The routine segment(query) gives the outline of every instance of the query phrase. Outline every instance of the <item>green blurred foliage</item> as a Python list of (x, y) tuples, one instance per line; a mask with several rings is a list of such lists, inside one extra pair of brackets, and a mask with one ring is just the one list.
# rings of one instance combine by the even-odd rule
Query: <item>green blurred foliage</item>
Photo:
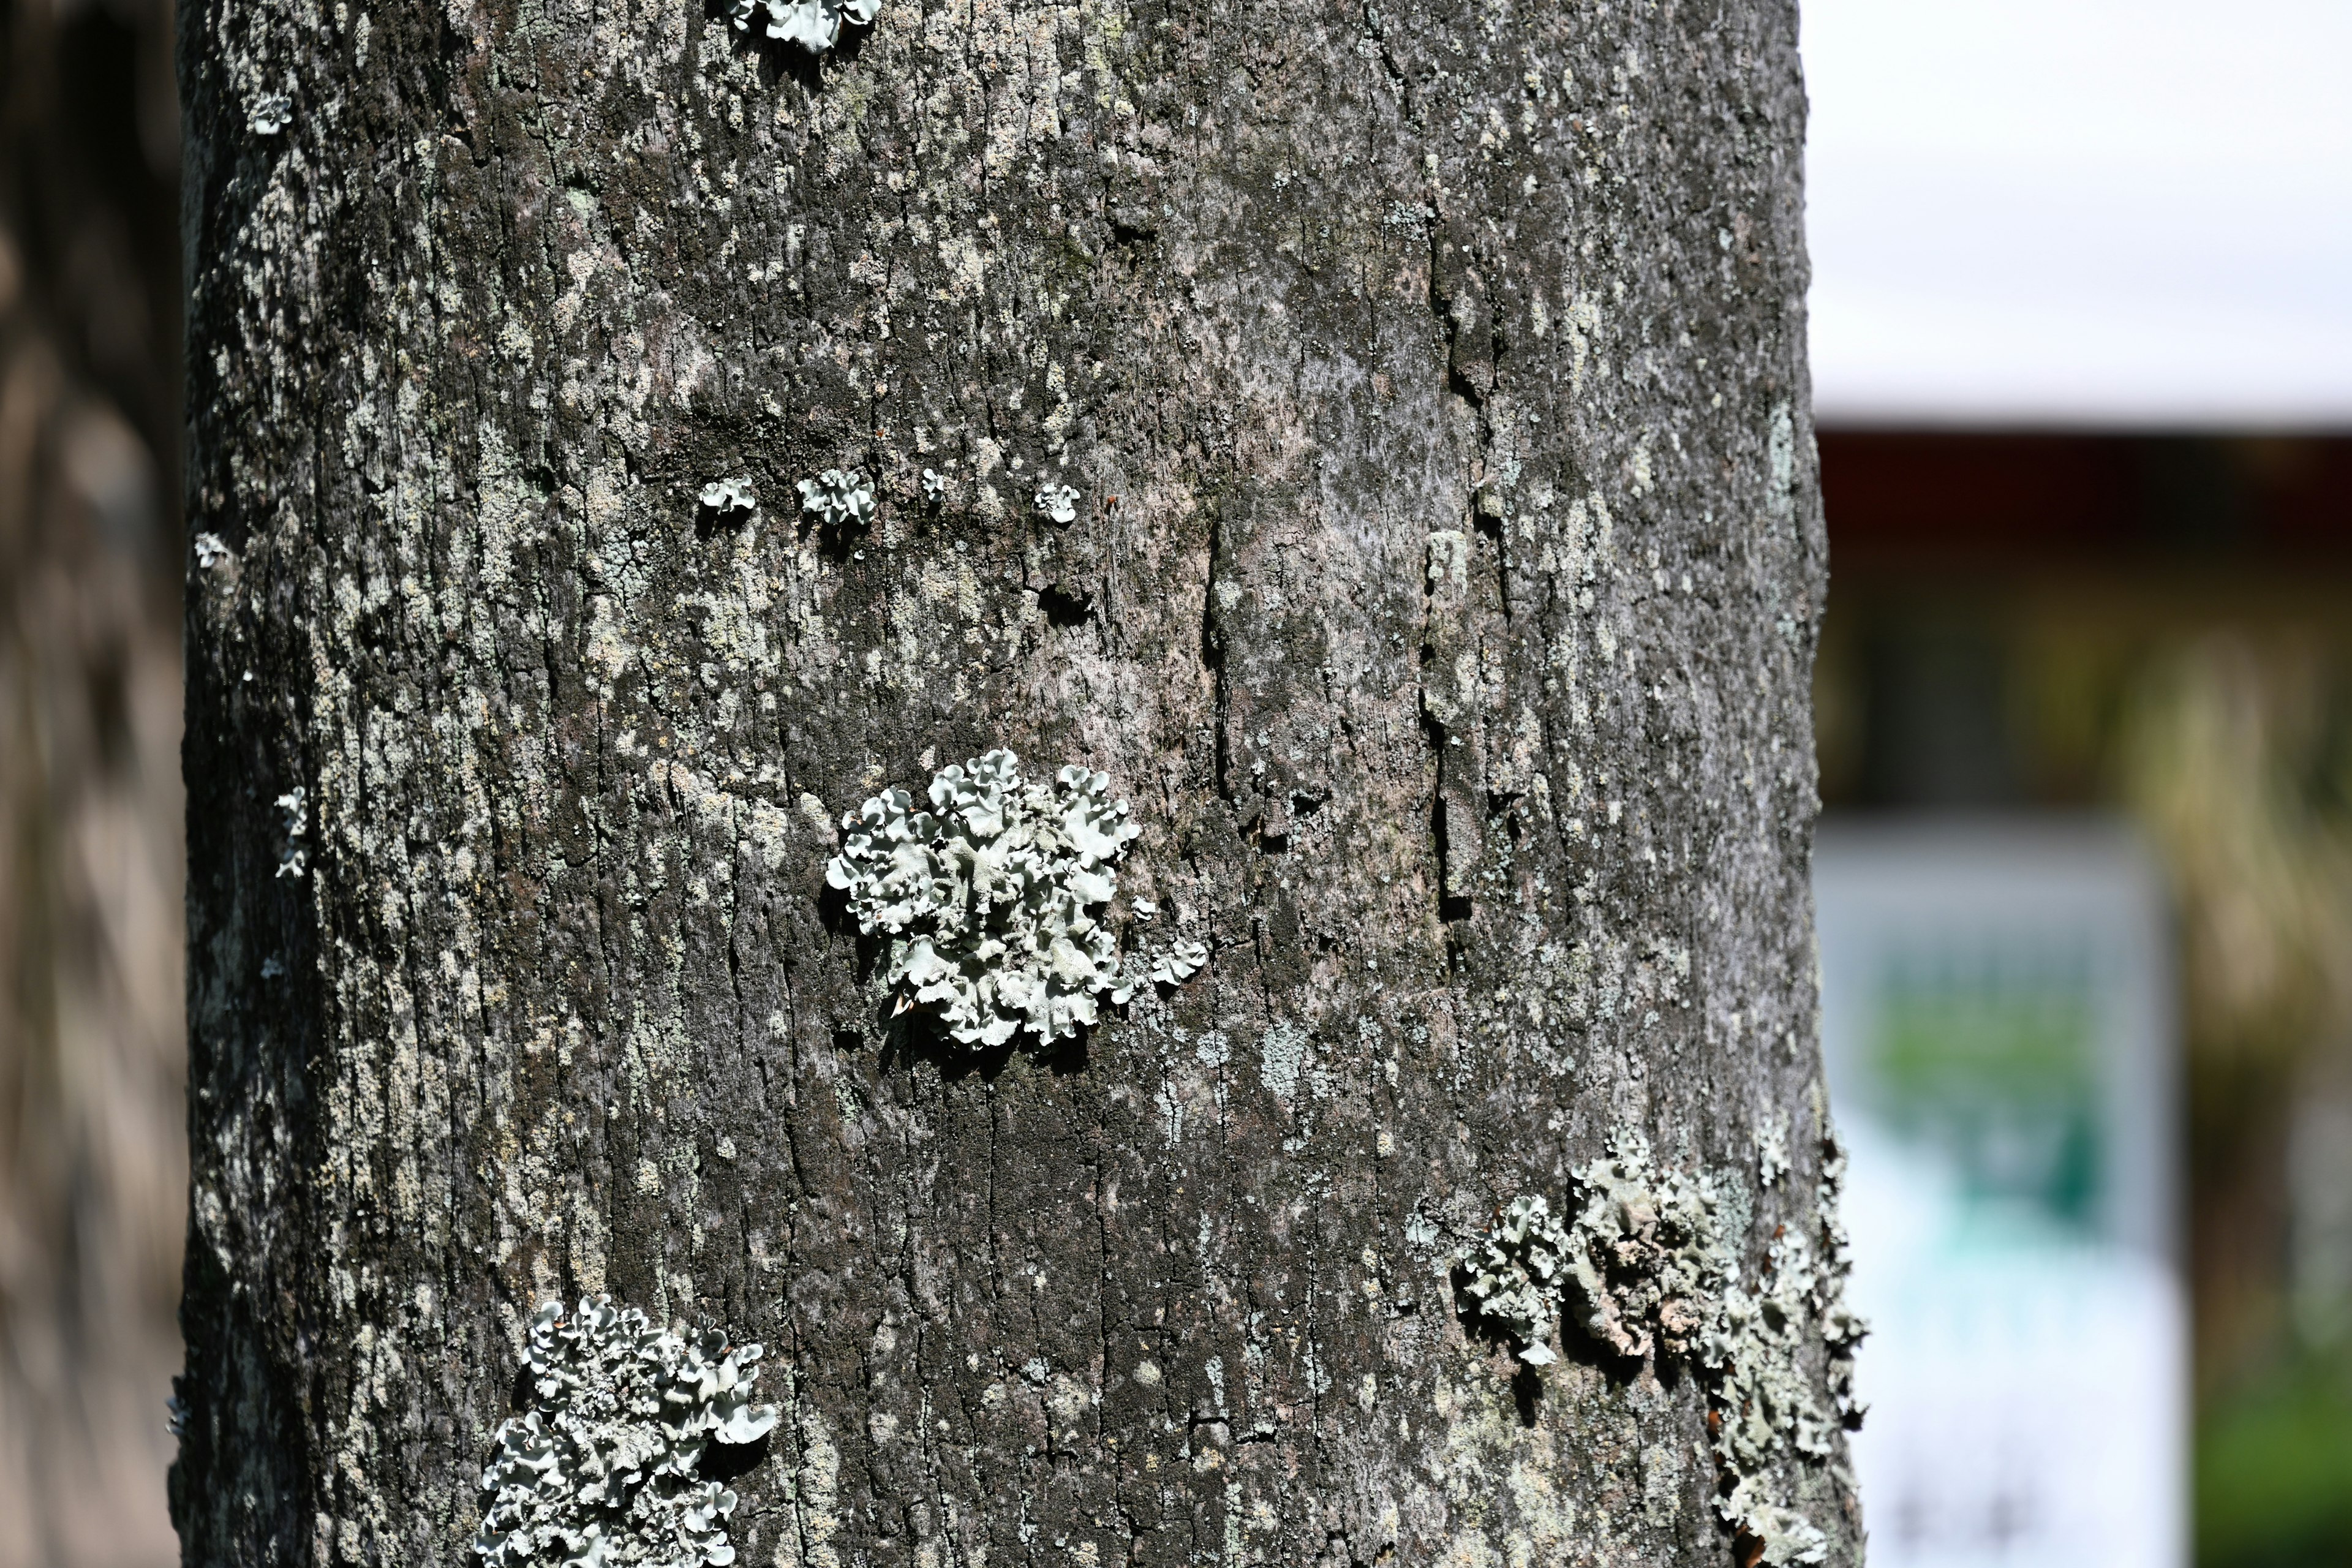
[(2352, 1357), (2339, 1346), (2334, 1352), (2298, 1354), (2211, 1405), (2200, 1424), (2197, 1442), (2195, 1505), (2197, 1559), (2200, 1568), (2342, 1568), (2352, 1563)]

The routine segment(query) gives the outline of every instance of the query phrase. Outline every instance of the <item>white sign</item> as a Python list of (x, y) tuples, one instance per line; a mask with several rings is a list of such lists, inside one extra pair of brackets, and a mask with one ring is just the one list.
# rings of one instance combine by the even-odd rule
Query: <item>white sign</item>
[(2174, 1568), (2187, 1555), (2187, 1344), (2175, 1250), (2172, 1109), (2176, 1064), (2162, 887), (2142, 851), (2122, 829), (2097, 822), (1824, 825), (1814, 857), (1826, 1057), (1834, 1116), (1852, 1155), (1847, 1213), (1856, 1256), (1850, 1298), (1873, 1324), (1856, 1371), (1870, 1413), (1853, 1445), (1874, 1568)]

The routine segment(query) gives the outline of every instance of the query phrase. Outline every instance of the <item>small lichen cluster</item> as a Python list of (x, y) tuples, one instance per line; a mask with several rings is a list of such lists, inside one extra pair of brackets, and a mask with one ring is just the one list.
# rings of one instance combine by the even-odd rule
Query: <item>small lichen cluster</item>
[[(1707, 1393), (1713, 1445), (1724, 1479), (1717, 1510), (1745, 1544), (1743, 1561), (1777, 1567), (1825, 1562), (1828, 1535), (1785, 1501), (1787, 1458), (1818, 1466), (1833, 1460), (1835, 1429), (1858, 1424), (1851, 1358), (1866, 1329), (1842, 1300), (1848, 1262), (1836, 1209), (1843, 1162), (1826, 1140), (1817, 1203), (1829, 1260), (1822, 1264), (1801, 1235), (1783, 1232), (1769, 1245), (1767, 1275), (1753, 1292), (1741, 1286), (1738, 1231), (1727, 1196), (1708, 1176), (1657, 1171), (1643, 1140), (1629, 1131), (1615, 1139), (1608, 1154), (1574, 1170), (1567, 1219), (1557, 1218), (1540, 1195), (1516, 1198), (1461, 1260), (1480, 1316), (1512, 1337), (1523, 1362), (1538, 1367), (1557, 1359), (1548, 1342), (1556, 1302), (1596, 1345), (1630, 1361), (1654, 1355), (1689, 1366)], [(1805, 1363), (1809, 1324), (1817, 1324), (1828, 1354), (1826, 1410)]]
[(257, 137), (274, 137), (289, 124), (293, 117), (293, 108), (290, 96), (283, 92), (270, 92), (258, 97), (250, 107), (247, 121), (249, 132)]
[(951, 1037), (973, 1047), (1000, 1047), (1022, 1030), (1045, 1043), (1097, 1022), (1101, 999), (1122, 1005), (1150, 979), (1174, 984), (1206, 963), (1205, 948), (1184, 940), (1123, 969), (1114, 933), (1094, 913), (1117, 893), (1115, 864), (1139, 833), (1126, 801), (1111, 799), (1108, 776), (1076, 765), (1063, 767), (1050, 784), (1026, 781), (1013, 752), (998, 750), (940, 772), (928, 786), (929, 811), (901, 788), (871, 798), (844, 821), (845, 847), (826, 868), (829, 885), (845, 891), (861, 931), (890, 940), (885, 979), (911, 1005), (936, 1005)]
[(1040, 487), (1034, 494), (1034, 501), (1037, 510), (1050, 521), (1061, 525), (1066, 525), (1076, 520), (1079, 493), (1073, 486), (1048, 483)]
[(1670, 1356), (1684, 1357), (1706, 1322), (1709, 1303), (1737, 1268), (1725, 1245), (1713, 1184), (1675, 1172), (1655, 1173), (1645, 1142), (1631, 1132), (1621, 1135), (1609, 1154), (1574, 1172), (1580, 1200), (1570, 1225), (1569, 1279), (1573, 1311), (1585, 1332), (1622, 1357), (1639, 1360), (1657, 1346)]
[(757, 499), (748, 478), (730, 478), (716, 480), (704, 486), (699, 493), (699, 503), (704, 508), (723, 514), (739, 511), (748, 513), (757, 510)]
[(1154, 984), (1172, 985), (1181, 984), (1205, 966), (1208, 961), (1208, 952), (1204, 944), (1193, 940), (1179, 938), (1150, 958), (1149, 975)]
[(1549, 1343), (1571, 1241), (1542, 1196), (1520, 1196), (1506, 1206), (1464, 1264), (1469, 1277), (1465, 1289), (1478, 1303), (1481, 1315), (1510, 1335), (1523, 1362), (1537, 1366), (1550, 1364), (1558, 1357)]
[(1859, 1429), (1867, 1407), (1856, 1395), (1853, 1383), (1855, 1352), (1870, 1331), (1866, 1321), (1845, 1302), (1845, 1290), (1853, 1268), (1851, 1237), (1842, 1217), (1846, 1156), (1833, 1135), (1822, 1139), (1820, 1170), (1816, 1188), (1816, 1212), (1820, 1217), (1824, 1256), (1818, 1268), (1812, 1292), (1829, 1356), (1826, 1380), (1840, 1425), (1849, 1430)]
[(308, 821), (306, 787), (298, 784), (290, 791), (277, 797), (274, 804), (283, 816), (286, 846), (275, 875), (280, 879), (290, 876), (299, 879), (308, 876)]
[(1801, 1365), (1804, 1329), (1820, 1281), (1803, 1237), (1788, 1235), (1770, 1243), (1769, 1273), (1757, 1293), (1730, 1284), (1696, 1357), (1707, 1375), (1717, 1415), (1714, 1438), (1718, 1458), (1733, 1486), (1717, 1505), (1724, 1519), (1759, 1544), (1757, 1562), (1769, 1564), (1822, 1563), (1826, 1556), (1828, 1538), (1799, 1512), (1772, 1500), (1768, 1494), (1775, 1463), (1790, 1447), (1809, 1460), (1822, 1462), (1832, 1457), (1834, 1421), (1821, 1406)]
[(799, 481), (797, 488), (803, 499), (803, 510), (828, 526), (862, 525), (870, 521), (876, 507), (875, 492), (862, 470), (835, 468)]
[(706, 1445), (757, 1441), (776, 1425), (777, 1411), (751, 1402), (761, 1346), (731, 1346), (716, 1331), (688, 1338), (653, 1328), (643, 1314), (598, 1296), (567, 1314), (557, 1300), (543, 1304), (532, 1321), (526, 1355), (532, 1407), (502, 1424), (480, 1485), (492, 1495), (473, 1548), (493, 1568), (560, 1563), (567, 1568), (639, 1563), (650, 1568), (723, 1568), (736, 1558), (725, 1524), (737, 1501), (734, 1492), (698, 1477)]
[(740, 31), (750, 31), (764, 14), (766, 37), (793, 42), (814, 55), (835, 47), (844, 25), (870, 26), (879, 15), (882, 0), (728, 0), (729, 21)]

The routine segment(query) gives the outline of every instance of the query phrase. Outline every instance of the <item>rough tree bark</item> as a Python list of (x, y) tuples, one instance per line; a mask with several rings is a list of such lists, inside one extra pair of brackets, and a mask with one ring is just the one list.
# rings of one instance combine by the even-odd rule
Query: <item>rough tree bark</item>
[[(189, 1563), (464, 1563), (535, 1304), (590, 1293), (764, 1342), (781, 1426), (732, 1476), (736, 1550), (776, 1564), (1658, 1563), (1858, 1559), (1860, 1531), (1843, 1463), (1833, 1163), (1818, 1079), (1806, 868), (1814, 797), (1807, 679), (1824, 573), (1802, 352), (1801, 95), (1788, 0), (1360, 5), (894, 0), (822, 58), (731, 29), (722, 5), (447, 0), (446, 9), (192, 0), (182, 15), (191, 270), (188, 627), (193, 1187), (176, 1517)], [(844, 812), (992, 747), (1105, 770), (1143, 828), (1118, 874), (1212, 960), (1058, 1047), (969, 1051), (889, 1002), (876, 952), (824, 880)], [(1606, 1289), (1569, 1289), (1550, 1367), (1475, 1310), (1461, 1265), (1502, 1205), (1534, 1194), (1570, 1213)], [(1699, 1204), (1729, 1273), (1660, 1289), (1667, 1189)], [(854, 465), (877, 482), (870, 524), (815, 526), (795, 482)], [(698, 506), (705, 483), (746, 476), (755, 513)], [(1045, 478), (1080, 491), (1066, 526), (1031, 504)]]

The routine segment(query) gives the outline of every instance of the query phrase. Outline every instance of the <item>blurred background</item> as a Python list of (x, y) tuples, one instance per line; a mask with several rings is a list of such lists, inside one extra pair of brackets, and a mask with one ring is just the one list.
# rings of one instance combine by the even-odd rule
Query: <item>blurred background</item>
[[(1819, 882), (1832, 1090), (1853, 1154), (1859, 1293), (1880, 1324), (1861, 1364), (1876, 1411), (1856, 1447), (1877, 1564), (2352, 1565), (2352, 7), (2310, 0), (1980, 0), (1965, 10), (1817, 0), (1805, 6), (1813, 362), (1834, 576), (1816, 688), (1825, 819)], [(162, 1500), (183, 1215), (176, 120), (165, 0), (0, 0), (0, 1564), (144, 1568), (177, 1559)]]
[(162, 1405), (180, 1362), (175, 1320), (184, 1212), (180, 642), (178, 148), (169, 0), (0, 0), (0, 1564), (121, 1568), (177, 1562), (162, 1486), (172, 1451)]
[(2336, 0), (1978, 0), (1964, 9), (1807, 0), (1801, 26), (1808, 81), (1811, 351), (1833, 576), (1815, 687), (1824, 822), (1815, 871), (1832, 1099), (1853, 1151), (1858, 1297), (1878, 1323), (1859, 1371), (1878, 1407), (1855, 1445), (1874, 1565), (2175, 1563), (2262, 1568), (2352, 1564), (2352, 102), (2335, 63), (2352, 57), (2352, 8)]

